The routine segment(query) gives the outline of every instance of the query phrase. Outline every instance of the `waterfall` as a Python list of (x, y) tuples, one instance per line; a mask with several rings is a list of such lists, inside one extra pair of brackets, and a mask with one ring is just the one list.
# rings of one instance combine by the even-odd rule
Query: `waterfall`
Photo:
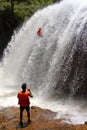
[[(20, 87), (23, 82), (26, 82), (32, 91), (36, 99), (33, 102), (41, 103), (43, 101), (46, 107), (46, 100), (48, 100), (47, 106), (50, 106), (55, 110), (54, 108), (63, 107), (67, 108), (66, 110), (62, 109), (63, 112), (66, 113), (71, 109), (72, 111), (72, 105), (68, 106), (71, 104), (75, 104), (75, 102), (70, 100), (74, 99), (83, 99), (82, 102), (86, 98), (87, 86), (87, 82), (86, 78), (87, 72), (87, 56), (86, 58), (87, 52), (87, 14), (87, 0), (64, 0), (59, 3), (52, 5), (50, 5), (42, 10), (38, 10), (29, 20), (25, 22), (19, 30), (15, 30), (10, 42), (9, 42), (7, 47), (3, 53), (3, 57), (0, 63), (0, 93), (1, 101), (8, 99), (8, 103), (6, 105), (12, 104), (11, 97), (15, 97), (16, 94)], [(43, 31), (43, 37), (39, 37), (37, 34), (37, 31), (40, 26)], [(75, 110), (80, 111), (78, 107)], [(83, 105), (80, 102), (79, 106)], [(81, 118), (84, 114), (82, 112)], [(82, 118), (81, 120), (77, 122), (82, 122)], [(59, 107), (58, 104), (62, 104)], [(57, 110), (59, 112), (61, 108)], [(78, 115), (78, 113), (72, 113)], [(2, 103), (3, 107), (5, 104)], [(68, 104), (66, 103), (68, 99)], [(57, 115), (61, 116), (62, 114)], [(10, 104), (9, 102), (10, 99)], [(71, 115), (71, 110), (70, 113)]]

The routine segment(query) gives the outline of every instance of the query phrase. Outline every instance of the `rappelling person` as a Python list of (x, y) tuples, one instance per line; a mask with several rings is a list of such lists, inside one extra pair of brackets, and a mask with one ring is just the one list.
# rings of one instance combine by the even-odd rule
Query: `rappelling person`
[(39, 36), (43, 36), (43, 33), (42, 28), (39, 28), (37, 32), (38, 37)]
[(20, 122), (19, 123), (22, 127), (23, 125), (23, 120), (22, 122), (23, 115), (23, 111), (26, 110), (27, 112), (28, 119), (28, 123), (30, 123), (31, 119), (30, 121), (30, 104), (29, 97), (33, 97), (32, 93), (31, 93), (30, 89), (27, 89), (27, 84), (25, 83), (23, 83), (21, 87), (22, 89), (22, 91), (19, 91), (17, 95), (17, 96), (19, 100), (18, 99), (18, 103), (20, 106)]

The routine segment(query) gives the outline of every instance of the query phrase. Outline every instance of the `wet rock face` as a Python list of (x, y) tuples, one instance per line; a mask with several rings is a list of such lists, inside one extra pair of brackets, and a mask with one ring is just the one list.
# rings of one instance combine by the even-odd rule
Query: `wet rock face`
[(87, 96), (87, 79), (86, 81), (87, 77), (87, 66), (86, 68), (87, 64), (87, 44), (86, 29), (87, 27), (84, 26), (87, 26), (87, 24), (85, 24), (79, 35), (76, 35), (76, 33), (73, 37), (73, 39), (71, 45), (71, 49), (67, 52), (69, 52), (67, 56), (68, 57), (67, 60), (66, 64), (67, 62), (69, 66), (67, 68), (69, 69), (67, 70), (69, 73), (68, 77), (66, 81), (66, 85), (68, 84), (70, 92), (73, 96), (78, 97), (86, 98)]
[[(61, 97), (66, 96), (72, 96), (74, 98), (83, 98), (83, 99), (87, 98), (87, 79), (86, 81), (87, 77), (87, 38), (86, 34), (87, 35), (86, 31), (87, 27), (87, 24), (85, 24), (80, 33), (79, 32), (79, 36), (78, 34), (74, 34), (71, 41), (66, 45), (63, 56), (62, 55), (61, 63), (60, 72), (56, 73), (56, 77), (58, 77), (57, 82), (57, 84), (54, 91), (55, 91), (56, 94), (60, 94)], [(60, 73), (60, 77), (59, 75)]]

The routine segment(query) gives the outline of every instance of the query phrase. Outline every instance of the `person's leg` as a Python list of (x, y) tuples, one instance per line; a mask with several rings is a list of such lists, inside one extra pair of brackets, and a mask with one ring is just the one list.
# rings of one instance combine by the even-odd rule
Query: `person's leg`
[(28, 105), (26, 108), (28, 120), (28, 124), (30, 121), (30, 107)]
[(20, 106), (20, 124), (23, 125), (22, 119), (23, 117), (23, 110), (24, 110), (22, 106)]

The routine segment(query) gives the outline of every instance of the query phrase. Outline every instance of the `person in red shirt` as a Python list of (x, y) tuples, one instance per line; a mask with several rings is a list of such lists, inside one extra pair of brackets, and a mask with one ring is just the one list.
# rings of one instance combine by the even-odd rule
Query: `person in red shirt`
[(39, 36), (43, 36), (42, 28), (39, 28), (37, 32), (38, 37)]
[(30, 104), (29, 97), (33, 97), (32, 93), (31, 93), (30, 89), (27, 89), (27, 84), (25, 83), (23, 83), (21, 87), (22, 89), (22, 91), (19, 91), (17, 95), (18, 99), (18, 103), (20, 106), (20, 120), (19, 124), (22, 125), (23, 125), (23, 120), (22, 122), (23, 115), (23, 111), (26, 110), (27, 111), (28, 121), (29, 124), (30, 120)]

